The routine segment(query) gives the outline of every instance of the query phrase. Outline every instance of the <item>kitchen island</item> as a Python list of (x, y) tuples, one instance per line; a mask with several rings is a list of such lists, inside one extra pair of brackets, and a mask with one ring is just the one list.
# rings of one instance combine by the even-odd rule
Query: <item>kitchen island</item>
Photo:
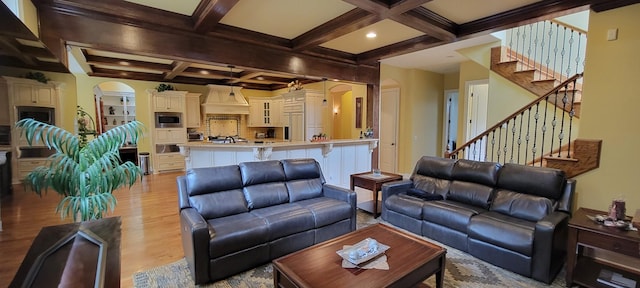
[(378, 139), (339, 139), (316, 142), (304, 141), (261, 143), (227, 143), (223, 144), (206, 142), (190, 142), (183, 144), (179, 144), (180, 152), (185, 158), (186, 169), (230, 165), (238, 164), (242, 162), (306, 158), (313, 158), (320, 164), (327, 183), (343, 187), (349, 188), (351, 174), (362, 172), (371, 171), (371, 154), (378, 144)]

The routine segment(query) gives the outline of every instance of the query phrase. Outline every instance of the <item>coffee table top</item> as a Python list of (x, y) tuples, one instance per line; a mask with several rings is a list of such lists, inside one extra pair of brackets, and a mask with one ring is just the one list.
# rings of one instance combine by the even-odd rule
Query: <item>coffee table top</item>
[[(417, 237), (382, 224), (375, 224), (330, 240), (273, 260), (274, 265), (300, 287), (386, 287), (425, 264), (441, 257), (446, 253), (446, 249)], [(386, 252), (390, 270), (366, 269), (347, 269), (341, 267), (342, 259), (336, 252), (346, 245), (352, 245), (369, 237), (391, 247)]]

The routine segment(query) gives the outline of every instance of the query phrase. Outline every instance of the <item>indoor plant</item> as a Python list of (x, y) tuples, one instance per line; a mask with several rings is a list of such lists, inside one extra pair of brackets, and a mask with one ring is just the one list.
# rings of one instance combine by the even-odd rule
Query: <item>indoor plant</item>
[(49, 157), (48, 166), (39, 166), (28, 174), (24, 181), (25, 187), (29, 187), (40, 196), (50, 188), (56, 191), (62, 197), (56, 209), (63, 219), (67, 216), (72, 216), (75, 221), (83, 221), (102, 218), (107, 211), (115, 209), (116, 199), (112, 192), (125, 185), (132, 186), (138, 178), (142, 176), (141, 169), (130, 161), (120, 163), (119, 148), (127, 142), (137, 143), (139, 137), (143, 132), (143, 126), (141, 122), (135, 121), (115, 127), (87, 142), (81, 141), (79, 137), (61, 128), (28, 118), (15, 123), (17, 128), (21, 129), (21, 137), (25, 137), (29, 145), (40, 142), (56, 152)]

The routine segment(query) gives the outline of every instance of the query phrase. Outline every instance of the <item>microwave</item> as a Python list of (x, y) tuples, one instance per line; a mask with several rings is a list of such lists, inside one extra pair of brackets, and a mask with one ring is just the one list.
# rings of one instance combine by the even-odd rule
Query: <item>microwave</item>
[(18, 106), (17, 109), (18, 119), (20, 120), (24, 119), (29, 118), (52, 125), (55, 125), (55, 109), (53, 108), (42, 107), (24, 106)]
[(182, 117), (182, 113), (178, 112), (155, 112), (155, 128), (182, 128), (183, 126)]

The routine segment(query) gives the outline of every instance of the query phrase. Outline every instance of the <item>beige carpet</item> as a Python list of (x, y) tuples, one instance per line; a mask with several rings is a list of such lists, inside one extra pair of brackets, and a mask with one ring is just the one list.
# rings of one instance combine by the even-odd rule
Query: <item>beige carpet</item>
[[(477, 259), (465, 253), (438, 243), (447, 248), (447, 256), (444, 286), (453, 288), (462, 287), (476, 288), (493, 287), (552, 287), (556, 288), (565, 287), (564, 272), (563, 270), (551, 285), (545, 284), (519, 275), (494, 266)], [(164, 287), (205, 287), (226, 288), (230, 287), (237, 288), (273, 288), (273, 277), (271, 263), (247, 271), (218, 282), (203, 286), (194, 286), (185, 259), (182, 260), (137, 273), (133, 275), (134, 287), (139, 288)], [(359, 228), (378, 222), (372, 218), (370, 214), (358, 211), (357, 219)], [(435, 287), (435, 275), (423, 282), (431, 287)]]

